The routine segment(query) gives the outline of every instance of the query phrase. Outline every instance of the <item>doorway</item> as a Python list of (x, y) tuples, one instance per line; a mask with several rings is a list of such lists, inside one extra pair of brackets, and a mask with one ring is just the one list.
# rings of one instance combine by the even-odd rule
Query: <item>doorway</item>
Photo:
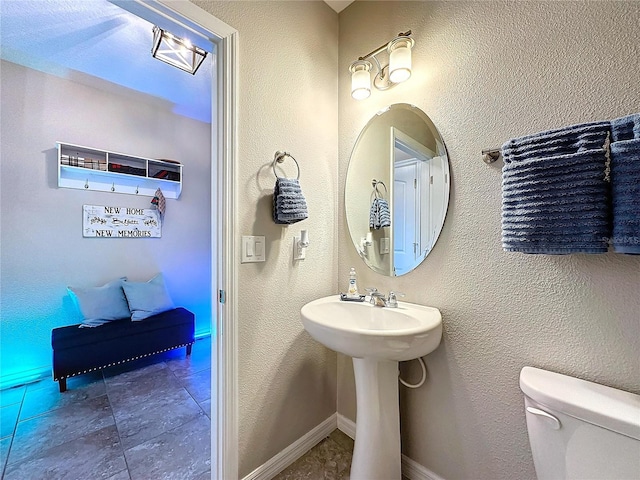
[[(217, 347), (212, 373), (212, 409), (210, 413), (212, 422), (212, 478), (237, 478), (236, 446), (237, 442), (235, 352), (236, 337), (233, 317), (236, 310), (234, 250), (233, 242), (235, 230), (234, 222), (235, 200), (234, 182), (236, 153), (235, 112), (236, 78), (235, 67), (237, 32), (188, 1), (134, 1), (110, 2), (137, 11), (136, 15), (159, 22), (172, 22), (184, 29), (194, 31), (211, 40), (217, 61), (212, 62), (212, 73), (215, 78), (215, 93), (212, 97), (211, 146), (211, 179), (209, 187), (211, 194), (211, 222), (207, 261), (210, 265), (209, 313), (214, 320), (211, 330), (215, 337), (212, 343)], [(114, 16), (102, 28), (88, 27), (83, 29), (81, 41), (73, 40), (66, 29), (56, 31), (62, 35), (56, 38), (62, 43), (53, 46), (41, 41), (40, 47), (66, 48), (79, 47), (89, 51), (94, 37), (105, 38), (123, 26)], [(57, 195), (55, 200), (60, 208), (71, 196), (56, 191), (55, 177), (51, 182), (51, 174), (46, 174), (50, 189), (39, 189), (47, 195)], [(46, 94), (46, 89), (31, 94), (31, 105), (40, 104), (39, 100)], [(59, 108), (56, 116), (49, 116), (52, 125), (71, 109)], [(29, 85), (19, 85), (14, 98), (29, 98), (23, 92)], [(97, 63), (108, 68), (111, 63), (107, 60), (98, 58)], [(43, 167), (39, 167), (34, 178), (42, 179), (45, 175), (42, 171)], [(92, 133), (92, 122), (87, 121), (83, 131)], [(149, 124), (149, 138), (159, 132)], [(113, 128), (127, 128), (125, 119)], [(64, 265), (59, 259), (66, 251), (60, 250), (56, 264)], [(101, 111), (95, 111), (93, 119), (106, 114)], [(33, 16), (47, 16), (46, 12), (35, 12)], [(45, 365), (46, 360), (33, 365), (40, 368)], [(90, 81), (86, 75), (74, 80)], [(68, 140), (61, 135), (57, 140)], [(49, 138), (44, 143), (53, 145)], [(97, 148), (104, 145), (96, 142)], [(29, 143), (30, 137), (22, 144)], [(50, 278), (48, 284), (55, 283)], [(83, 6), (90, 2), (81, 2)]]

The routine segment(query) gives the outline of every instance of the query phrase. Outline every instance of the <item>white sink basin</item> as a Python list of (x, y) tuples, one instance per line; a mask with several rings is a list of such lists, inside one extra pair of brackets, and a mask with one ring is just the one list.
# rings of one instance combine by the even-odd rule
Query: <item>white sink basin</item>
[(309, 334), (316, 340), (331, 349), (355, 358), (372, 358), (399, 361), (411, 360), (428, 354), (437, 348), (442, 338), (442, 319), (439, 309), (398, 301), (398, 308), (377, 307), (365, 302), (350, 302), (340, 301), (338, 294), (314, 300), (301, 308), (302, 323)]
[(356, 436), (350, 474), (350, 480), (401, 480), (401, 454), (398, 379), (398, 362), (414, 359), (426, 355), (436, 349), (442, 338), (442, 319), (438, 309), (399, 301), (398, 308), (377, 307), (367, 303), (340, 301), (338, 294), (310, 302), (301, 308), (301, 319), (306, 330), (315, 340), (336, 351), (353, 357), (357, 403)]

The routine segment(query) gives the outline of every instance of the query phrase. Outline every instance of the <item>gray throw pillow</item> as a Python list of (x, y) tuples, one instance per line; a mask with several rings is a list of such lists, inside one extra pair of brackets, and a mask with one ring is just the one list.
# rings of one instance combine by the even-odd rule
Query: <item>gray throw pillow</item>
[(126, 280), (126, 276), (113, 281), (101, 287), (67, 287), (69, 294), (78, 308), (83, 318), (80, 327), (94, 327), (102, 325), (110, 321), (126, 318), (131, 315), (122, 287), (122, 283)]
[(131, 311), (131, 320), (138, 321), (159, 313), (175, 308), (172, 300), (170, 297), (165, 285), (162, 273), (159, 273), (149, 281), (142, 283), (125, 281), (122, 285)]

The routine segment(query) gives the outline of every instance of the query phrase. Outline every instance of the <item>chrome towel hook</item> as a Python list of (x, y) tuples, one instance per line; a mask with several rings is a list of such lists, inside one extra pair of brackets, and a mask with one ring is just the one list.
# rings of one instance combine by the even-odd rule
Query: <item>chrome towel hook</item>
[(496, 161), (501, 157), (501, 150), (499, 149), (485, 149), (481, 151), (482, 155), (482, 158), (485, 163), (488, 164), (494, 163)]

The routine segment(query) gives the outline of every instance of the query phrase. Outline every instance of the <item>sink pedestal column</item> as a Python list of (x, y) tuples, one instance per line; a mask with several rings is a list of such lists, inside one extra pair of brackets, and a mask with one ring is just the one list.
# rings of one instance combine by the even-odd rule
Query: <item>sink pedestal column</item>
[(398, 362), (368, 358), (353, 358), (356, 388), (357, 408), (356, 435), (350, 476), (350, 480), (401, 480), (401, 452), (399, 410)]

